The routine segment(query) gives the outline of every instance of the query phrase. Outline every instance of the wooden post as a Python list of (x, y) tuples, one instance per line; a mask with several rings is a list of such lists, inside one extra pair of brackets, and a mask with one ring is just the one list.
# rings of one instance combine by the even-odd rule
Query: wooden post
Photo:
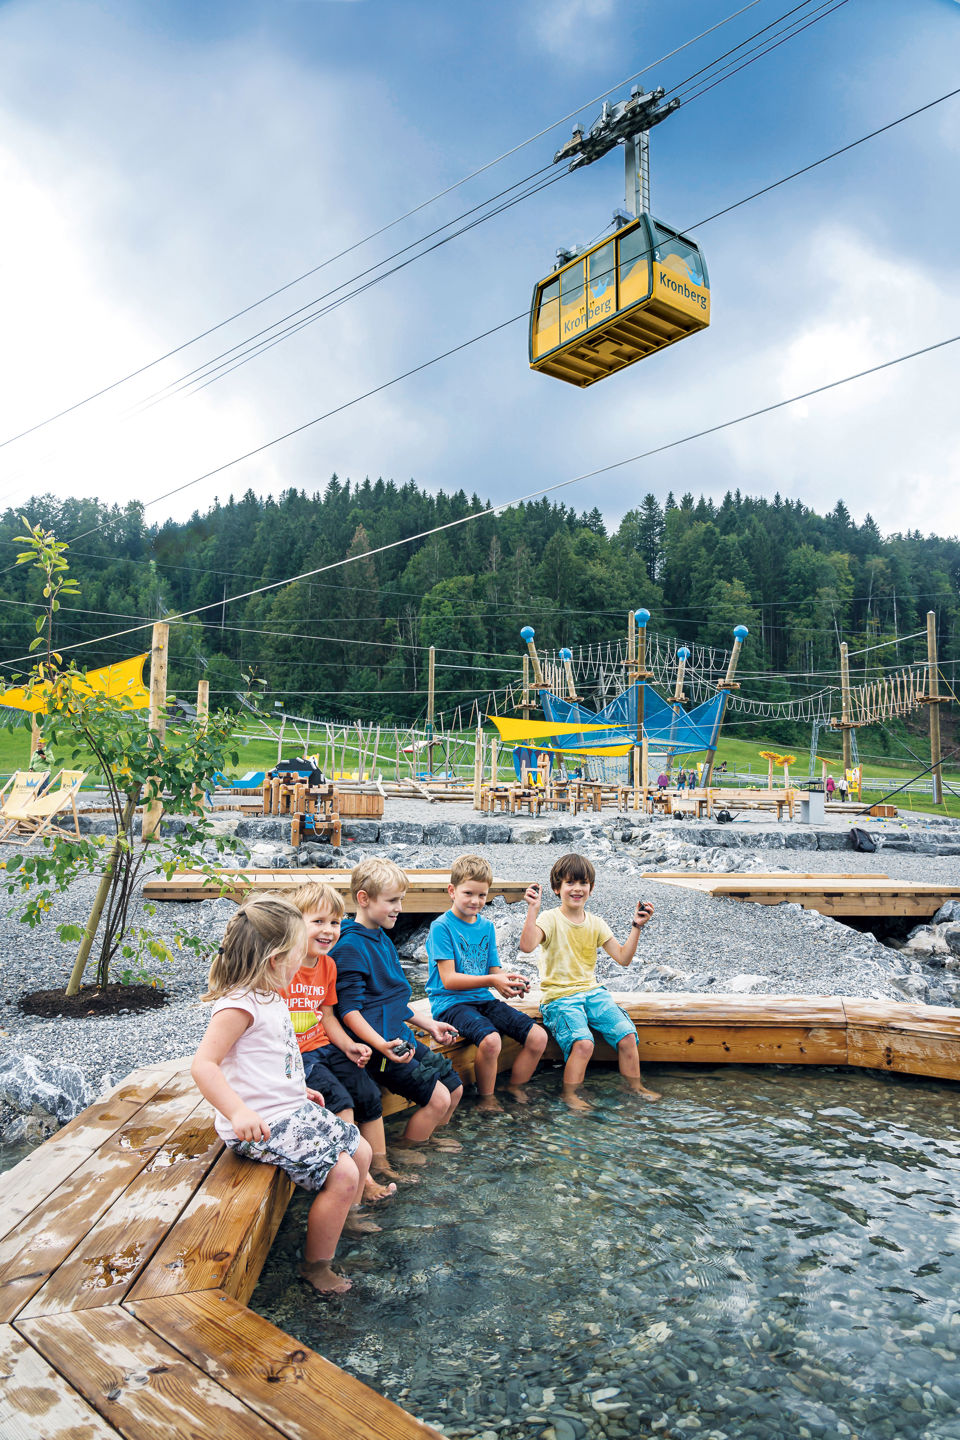
[(483, 780), (483, 736), (482, 729), (479, 724), (476, 730), (474, 763), (473, 808), (479, 811), (481, 803), (481, 792)]
[[(153, 629), (151, 656), (149, 726), (162, 743), (165, 733), (169, 629), (167, 622), (159, 621), (154, 624)], [(144, 811), (142, 823), (142, 836), (144, 841), (151, 839), (157, 834), (163, 810), (162, 801), (158, 796)]]
[(934, 611), (927, 611), (927, 637), (928, 665), (927, 695), (929, 706), (929, 718), (933, 795), (933, 803), (939, 805), (943, 803), (943, 785), (942, 781), (938, 662), (936, 628), (936, 616)]
[(490, 749), (490, 767), (489, 771), (491, 787), (495, 787), (498, 782), (498, 755), (499, 751), (498, 742), (495, 736), (491, 738)]
[(841, 718), (844, 776), (852, 767), (851, 710), (848, 646), (847, 642), (842, 642), (840, 646), (841, 688)]
[(524, 719), (529, 719), (532, 708), (530, 690), (530, 663), (529, 654), (525, 653), (523, 657), (523, 676), (522, 683), (523, 687), (521, 708), (523, 712)]
[(428, 684), (426, 730), (427, 748), (426, 746), (428, 775), (432, 777), (433, 773), (433, 750), (435, 699), (435, 647), (430, 645), (428, 655)]
[[(209, 716), (209, 698), (210, 690), (209, 681), (201, 678), (198, 682), (196, 709), (197, 726), (201, 730), (205, 730)], [(192, 791), (194, 798), (198, 799), (204, 794), (201, 786), (195, 786)]]
[[(644, 736), (646, 661), (646, 627), (650, 617), (650, 612), (642, 608), (632, 613), (636, 628), (636, 738), (635, 742), (636, 750), (634, 769), (634, 810), (640, 809), (639, 789), (642, 789), (645, 802), (648, 778)], [(630, 634), (628, 628), (628, 651), (630, 647)]]
[(279, 764), (283, 757), (282, 753), (283, 749), (283, 743), (284, 731), (286, 723), (286, 716), (284, 713), (281, 718), (281, 724), (278, 736), (277, 764)]

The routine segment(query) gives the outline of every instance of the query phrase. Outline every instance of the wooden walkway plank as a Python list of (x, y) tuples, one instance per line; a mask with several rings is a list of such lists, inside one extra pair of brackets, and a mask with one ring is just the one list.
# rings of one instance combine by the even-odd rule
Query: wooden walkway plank
[(936, 882), (899, 881), (867, 872), (850, 875), (827, 875), (814, 877), (789, 873), (765, 874), (760, 872), (711, 874), (706, 872), (667, 872), (645, 871), (643, 879), (705, 892), (715, 898), (773, 906), (785, 903), (796, 903), (825, 915), (841, 917), (886, 915), (902, 917), (929, 918), (948, 900), (960, 898), (960, 887)]
[(129, 1298), (137, 1300), (211, 1289), (224, 1289), (235, 1298), (246, 1301), (252, 1291), (294, 1188), (287, 1176), (273, 1167), (241, 1159), (227, 1149), (208, 1173), (203, 1186), (191, 1200), (130, 1291)]
[(197, 1103), (195, 1088), (186, 1089), (176, 1076), (150, 1103), (149, 1112), (137, 1111), (133, 1124), (123, 1127), (66, 1178), (45, 1200), (0, 1241), (0, 1321), (10, 1320), (22, 1308), (129, 1185)]
[(127, 1440), (219, 1440), (278, 1440), (277, 1431), (120, 1306), (112, 1306), (17, 1322), (17, 1329), (90, 1405)]
[(145, 1324), (291, 1440), (317, 1440), (318, 1435), (335, 1435), (337, 1440), (437, 1440), (440, 1434), (314, 1352), (218, 1290), (129, 1303), (128, 1308)]
[(843, 1003), (847, 1017), (849, 1065), (960, 1081), (960, 1010), (918, 1005), (892, 1005), (882, 1002), (845, 999)]
[(120, 1303), (203, 1181), (206, 1174), (224, 1149), (213, 1127), (213, 1110), (204, 1100), (153, 1155), (146, 1166), (21, 1311), (21, 1318)]
[(117, 1432), (100, 1417), (10, 1325), (1, 1325), (0, 1330), (0, 1440), (117, 1440)]
[(154, 1099), (160, 1089), (174, 1082), (173, 1076), (189, 1067), (189, 1060), (181, 1059), (134, 1072), (105, 1096), (62, 1127), (56, 1134), (0, 1178), (0, 1240), (16, 1226), (113, 1135), (132, 1122), (140, 1109)]
[[(321, 881), (338, 890), (349, 914), (357, 908), (350, 893), (350, 870), (314, 869), (278, 870), (252, 869), (225, 869), (218, 872), (218, 879), (212, 882), (202, 871), (177, 871), (170, 878), (160, 877), (147, 881), (144, 887), (145, 899), (179, 901), (200, 901), (223, 896), (240, 902), (253, 891), (285, 890), (314, 881)], [(408, 913), (441, 913), (449, 909), (448, 887), (450, 870), (409, 870), (403, 909)], [(529, 881), (504, 880), (495, 877), (490, 888), (489, 899), (501, 896), (510, 904), (521, 900)]]

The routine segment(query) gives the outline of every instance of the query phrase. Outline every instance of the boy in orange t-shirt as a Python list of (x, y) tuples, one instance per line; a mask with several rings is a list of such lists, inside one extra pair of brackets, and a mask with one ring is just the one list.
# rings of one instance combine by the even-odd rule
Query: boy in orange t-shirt
[(347, 1123), (356, 1123), (362, 1136), (372, 1145), (373, 1159), (364, 1192), (366, 1201), (381, 1200), (396, 1192), (395, 1179), (414, 1181), (415, 1177), (397, 1173), (387, 1159), (380, 1087), (364, 1068), (372, 1055), (369, 1047), (357, 1041), (344, 1030), (335, 1013), (337, 969), (329, 953), (339, 937), (344, 908), (339, 892), (324, 883), (310, 883), (287, 895), (302, 913), (308, 929), (307, 957), (284, 993), (303, 1061), (307, 1086), (323, 1094), (327, 1108)]

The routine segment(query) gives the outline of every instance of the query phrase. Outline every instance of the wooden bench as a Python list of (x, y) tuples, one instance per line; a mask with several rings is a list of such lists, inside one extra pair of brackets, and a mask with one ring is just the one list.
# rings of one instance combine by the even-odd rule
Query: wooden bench
[(791, 821), (794, 816), (795, 793), (793, 789), (782, 790), (774, 789), (741, 790), (714, 788), (711, 792), (713, 804), (736, 811), (746, 809), (775, 809), (778, 821), (782, 820), (783, 812), (786, 808)]

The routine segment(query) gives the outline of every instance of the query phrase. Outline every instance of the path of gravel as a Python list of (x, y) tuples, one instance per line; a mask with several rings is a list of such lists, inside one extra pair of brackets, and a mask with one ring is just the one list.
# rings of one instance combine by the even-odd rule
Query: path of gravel
[[(641, 938), (638, 957), (627, 972), (603, 958), (599, 974), (615, 989), (845, 995), (955, 1003), (943, 971), (933, 972), (851, 928), (793, 906), (769, 907), (715, 899), (703, 893), (640, 878), (643, 869), (656, 867), (656, 842), (681, 843), (680, 828), (661, 824), (644, 846), (609, 839), (609, 825), (579, 843), (597, 864), (598, 880), (591, 906), (608, 920), (617, 936), (625, 936), (637, 898), (653, 900), (657, 916)], [(204, 988), (206, 965), (184, 950), (163, 971), (170, 1002), (158, 1011), (87, 1020), (45, 1019), (20, 1015), (16, 1002), (23, 992), (64, 984), (74, 947), (59, 944), (53, 928), (58, 920), (83, 921), (96, 883), (86, 878), (59, 900), (42, 928), (30, 931), (8, 915), (0, 916), (0, 1073), (13, 1056), (29, 1055), (44, 1063), (68, 1061), (80, 1068), (90, 1096), (139, 1065), (190, 1053), (203, 1033), (207, 1011), (198, 999)], [(882, 850), (877, 853), (776, 849), (726, 852), (733, 867), (819, 872), (885, 872), (895, 878), (957, 882), (957, 859)], [(476, 846), (489, 859), (497, 876), (546, 883), (549, 866), (570, 844)], [(138, 908), (132, 922), (150, 924), (170, 939), (177, 922), (198, 930), (216, 943), (232, 907), (229, 901), (194, 904), (161, 903), (152, 921)], [(497, 901), (492, 911), (504, 960), (514, 961), (523, 908)], [(406, 865), (449, 865), (457, 852), (451, 848), (394, 846), (387, 852)], [(475, 817), (463, 807), (456, 817), (461, 824)], [(422, 977), (422, 966), (411, 964), (412, 977)]]

